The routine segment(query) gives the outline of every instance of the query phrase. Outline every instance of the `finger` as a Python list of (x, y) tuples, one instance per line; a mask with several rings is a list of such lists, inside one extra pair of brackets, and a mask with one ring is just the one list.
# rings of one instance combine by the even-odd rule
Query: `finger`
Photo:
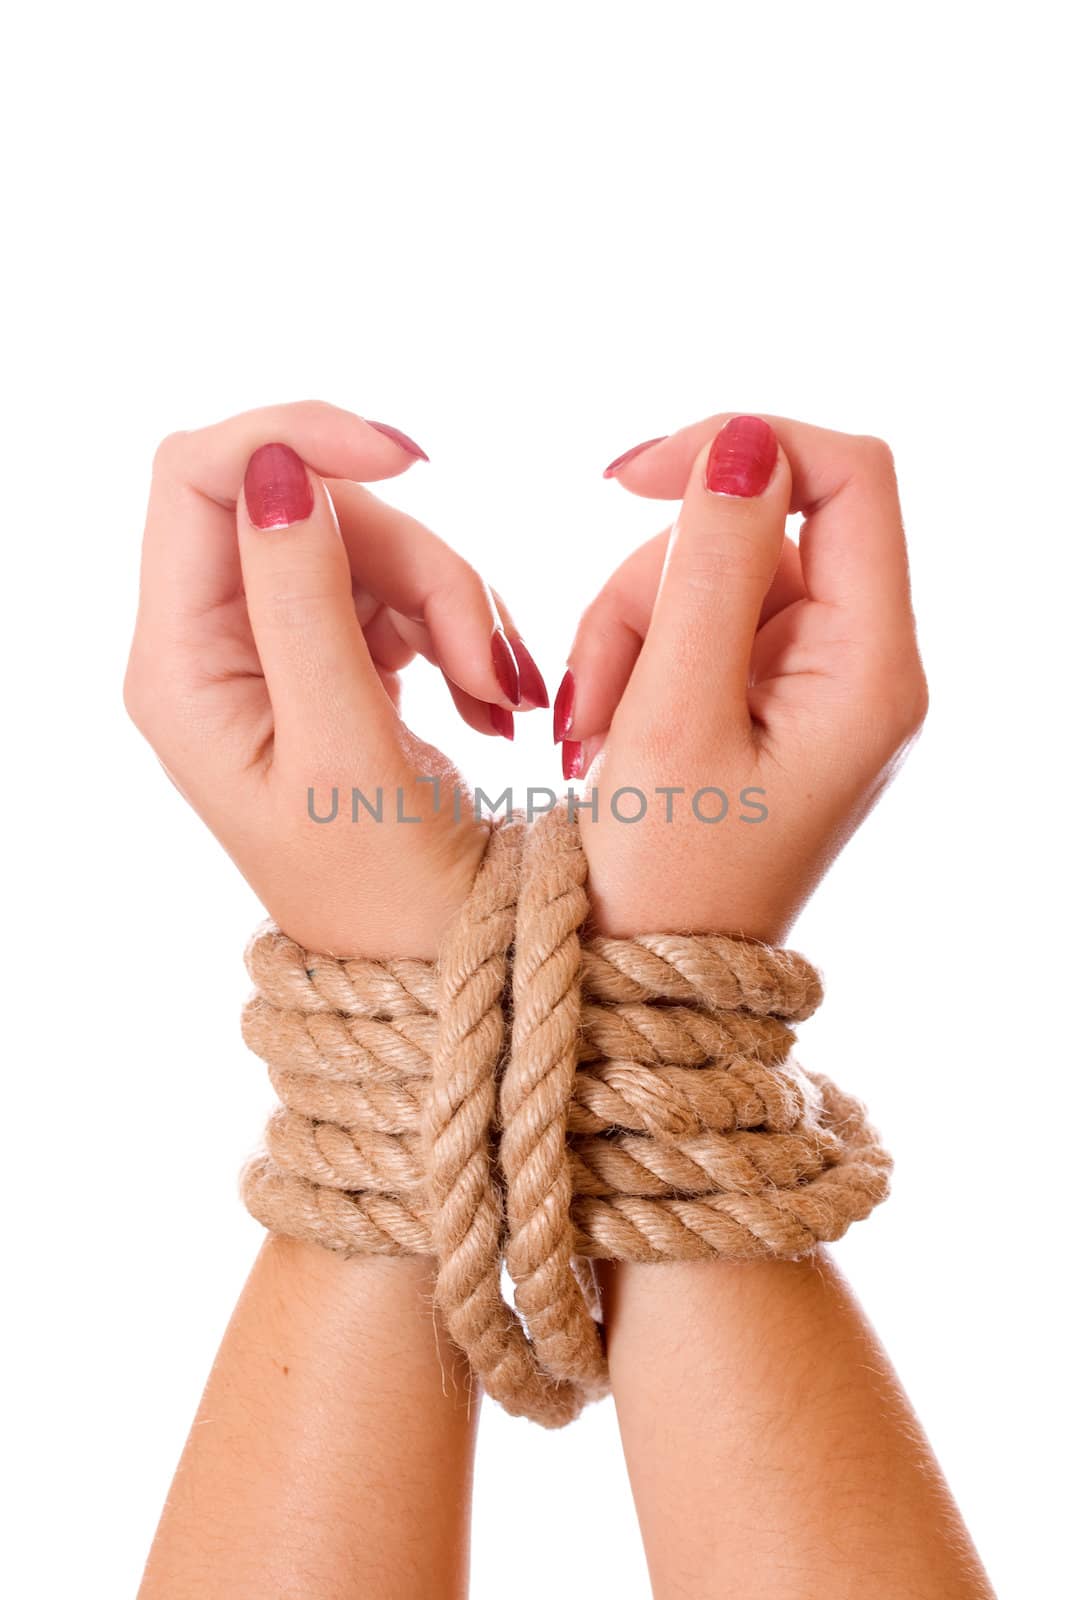
[(379, 671), (400, 672), (407, 666), (418, 652), (417, 647), (400, 632), (395, 614), (386, 606), (376, 602), (368, 615), (362, 617), (358, 603), (356, 608), (364, 638), (371, 656)]
[(257, 447), (269, 442), (287, 442), (315, 472), (371, 481), (398, 475), (424, 454), (396, 430), (320, 402), (304, 402), (251, 411), (215, 425), (167, 437), (156, 452), (142, 559), (142, 606), (154, 623), (180, 633), (185, 621), (235, 597), (240, 590), (240, 567), (233, 531), (233, 514), (247, 462)]
[(380, 762), (397, 749), (395, 713), (372, 660), (356, 615), (347, 556), (328, 494), (322, 482), (286, 443), (269, 443), (250, 456), (236, 508), (239, 553), (249, 619), (274, 714), (277, 747), (290, 750), (313, 749), (317, 757), (329, 756), (331, 740), (348, 753), (355, 731), (365, 760)]
[(878, 439), (843, 435), (825, 436), (815, 429), (803, 464), (806, 475), (805, 499), (800, 507), (806, 514), (798, 540), (805, 587), (811, 599), (842, 610), (848, 617), (852, 637), (872, 650), (893, 633), (913, 631), (907, 551), (893, 459), (888, 447)]
[(262, 443), (287, 442), (315, 474), (373, 481), (395, 477), (419, 459), (428, 459), (418, 445), (391, 425), (376, 423), (324, 402), (310, 401), (256, 409), (199, 430), (173, 435), (161, 449), (161, 466), (166, 476), (177, 476), (193, 485), (200, 493), (232, 509), (242, 482), (245, 463)]
[(501, 737), (510, 741), (514, 739), (514, 712), (500, 706), (479, 701), (446, 677), (446, 682), (455, 705), (464, 721), (477, 732), (488, 735)]
[(392, 613), (353, 584), (353, 596), (357, 619), (377, 674), (393, 706), (399, 713), (401, 694), (401, 672), (410, 662), (416, 652), (397, 632), (392, 623)]
[[(906, 547), (891, 451), (880, 439), (822, 429), (785, 418), (767, 416), (762, 419), (773, 427), (793, 473), (790, 510), (805, 515), (799, 543), (806, 592), (812, 600), (845, 608), (855, 617), (858, 631), (872, 627), (879, 633), (902, 624), (910, 627), (910, 600)], [(728, 418), (719, 415), (687, 427), (635, 455), (613, 475), (629, 491), (645, 497), (675, 499), (684, 494), (695, 456), (721, 429)]]
[[(414, 622), (386, 607), (382, 607), (370, 626), (364, 629), (364, 634), (377, 662), (387, 659), (398, 667), (405, 665), (418, 653), (437, 669), (441, 668), (428, 630), (424, 624)], [(514, 738), (514, 717), (510, 709), (481, 701), (470, 695), (446, 675), (442, 674), (457, 709), (465, 722), (480, 733), (498, 735), (510, 740)], [(383, 655), (378, 654), (379, 639)]]
[(607, 729), (640, 653), (652, 612), (668, 542), (669, 529), (643, 544), (620, 565), (582, 615), (568, 659), (568, 666), (554, 701), (553, 731), (555, 742), (576, 742)]
[[(582, 616), (554, 704), (554, 740), (589, 741), (593, 735), (607, 731), (647, 635), (671, 532), (667, 529), (634, 551), (620, 566)], [(773, 616), (805, 596), (798, 549), (791, 540), (785, 539), (777, 569), (761, 609), (758, 626), (762, 628)]]
[(783, 542), (778, 564), (760, 611), (758, 627), (762, 628), (779, 613), (806, 596), (798, 546), (786, 536)]
[(734, 417), (697, 456), (670, 543), (646, 641), (629, 689), (643, 705), (656, 705), (660, 714), (684, 712), (688, 723), (696, 701), (702, 729), (748, 726), (747, 686), (752, 647), (764, 604), (781, 559), (790, 490), (789, 463), (780, 449), (773, 429), (759, 417)]
[(519, 664), (506, 633), (492, 593), (479, 574), (448, 545), (413, 518), (384, 503), (356, 483), (329, 481), (352, 572), (361, 585), (399, 614), (425, 626), (432, 642), (433, 656), (447, 677), (474, 698), (512, 710), (523, 700)]
[[(379, 669), (385, 666), (395, 673), (407, 665), (419, 653), (434, 667), (440, 666), (429, 631), (424, 624), (410, 621), (401, 614), (373, 599), (361, 587), (356, 586), (356, 609), (370, 653)], [(522, 708), (545, 708), (549, 703), (544, 681), (522, 639), (514, 630), (506, 609), (493, 591), (503, 626), (518, 662)], [(493, 731), (512, 737), (513, 721), (509, 723), (510, 712), (493, 705), (492, 710), (499, 714), (488, 719)], [(486, 704), (469, 696), (464, 696), (472, 705), (483, 709), (471, 724), (486, 732)], [(465, 694), (455, 684), (449, 685), (457, 694)]]
[(517, 628), (507, 606), (497, 591), (493, 588), (492, 593), (500, 619), (518, 665), (521, 701), (519, 709), (546, 709), (550, 702), (545, 681), (529, 649)]
[(589, 774), (593, 764), (605, 745), (607, 737), (607, 733), (598, 733), (583, 741), (563, 739), (561, 743), (561, 773), (566, 782), (575, 782), (585, 779)]
[(671, 436), (665, 435), (659, 435), (641, 442), (631, 447), (610, 462), (603, 472), (603, 478), (608, 479), (618, 478), (625, 475), (630, 463), (662, 443)]

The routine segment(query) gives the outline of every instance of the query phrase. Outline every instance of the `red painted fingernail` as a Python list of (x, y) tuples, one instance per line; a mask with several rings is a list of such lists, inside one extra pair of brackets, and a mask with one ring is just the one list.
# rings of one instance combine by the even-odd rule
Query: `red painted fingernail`
[(489, 709), (490, 720), (495, 733), (509, 740), (514, 740), (514, 718), (512, 713), (491, 703)]
[(521, 698), (519, 671), (515, 656), (507, 639), (502, 630), (496, 629), (492, 634), (490, 643), (492, 660), (495, 673), (502, 690), (513, 705), (520, 705)]
[(550, 702), (548, 692), (544, 680), (523, 640), (517, 636), (509, 640), (518, 666), (520, 691), (522, 699), (539, 708), (547, 708)]
[(562, 679), (555, 698), (553, 717), (553, 730), (554, 744), (565, 739), (570, 730), (573, 720), (575, 693), (575, 681), (572, 671), (568, 668)]
[(617, 475), (620, 470), (632, 460), (644, 451), (661, 442), (668, 436), (658, 436), (632, 447), (616, 458), (604, 469), (603, 477), (609, 479)]
[(283, 528), (306, 519), (314, 508), (314, 494), (307, 471), (299, 455), (286, 444), (269, 443), (256, 450), (248, 461), (244, 481), (244, 494), (249, 519), (258, 529)]
[(583, 758), (582, 744), (577, 741), (563, 740), (561, 752), (562, 764), (562, 774), (565, 780), (571, 780), (582, 776)]
[(386, 423), (364, 419), (372, 427), (399, 445), (418, 459), (428, 462), (429, 458), (419, 445), (404, 432)]
[(753, 416), (736, 416), (725, 424), (713, 442), (707, 461), (705, 478), (706, 488), (711, 492), (749, 498), (761, 494), (767, 486), (773, 473), (777, 458), (777, 439), (773, 428), (761, 418)]

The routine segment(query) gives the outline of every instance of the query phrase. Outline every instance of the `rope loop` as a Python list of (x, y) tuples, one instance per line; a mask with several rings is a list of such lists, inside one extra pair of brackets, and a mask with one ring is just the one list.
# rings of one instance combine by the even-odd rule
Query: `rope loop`
[[(800, 1258), (868, 1215), (888, 1192), (891, 1161), (859, 1103), (794, 1061), (794, 1024), (810, 1016), (823, 998), (818, 972), (798, 953), (721, 935), (652, 934), (622, 941), (588, 934), (585, 857), (576, 824), (560, 806), (531, 824), (513, 816), (494, 825), (471, 893), (443, 940), (437, 962), (349, 960), (310, 954), (269, 924), (249, 944), (245, 961), (256, 988), (241, 1018), (245, 1042), (266, 1062), (280, 1102), (266, 1129), (265, 1150), (244, 1168), (241, 1192), (250, 1211), (269, 1229), (344, 1253), (427, 1254), (436, 1258), (436, 1305), (483, 1388), (509, 1411), (555, 1428), (609, 1388), (591, 1262)], [(501, 1287), (504, 1266), (514, 1285), (514, 1306)]]

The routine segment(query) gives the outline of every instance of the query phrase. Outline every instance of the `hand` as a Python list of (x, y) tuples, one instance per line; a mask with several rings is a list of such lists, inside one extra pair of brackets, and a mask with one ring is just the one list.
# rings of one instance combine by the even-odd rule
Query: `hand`
[[(179, 788), (223, 844), (281, 928), (305, 948), (340, 955), (433, 956), (441, 931), (470, 888), (486, 839), (449, 760), (406, 728), (399, 716), (399, 671), (419, 651), (440, 667), (463, 717), (478, 730), (511, 736), (513, 707), (548, 704), (543, 683), (507, 612), (471, 567), (419, 523), (380, 502), (358, 483), (396, 476), (422, 455), (404, 436), (322, 403), (305, 403), (253, 411), (212, 427), (167, 438), (156, 454), (144, 542), (140, 604), (125, 686), (126, 707)], [(373, 802), (382, 789), (383, 822), (350, 822), (353, 787)], [(338, 788), (338, 815), (330, 824), (312, 821), (307, 801), (312, 787), (318, 816), (330, 815), (332, 789)], [(418, 825), (395, 823), (397, 790)], [(458, 824), (452, 808), (453, 790), (462, 794)]]
[[(927, 693), (914, 633), (905, 545), (892, 458), (882, 441), (830, 432), (787, 420), (714, 417), (633, 452), (607, 470), (632, 492), (653, 498), (684, 498), (676, 523), (625, 561), (582, 618), (556, 708), (557, 737), (564, 738), (564, 776), (586, 775), (598, 793), (599, 821), (581, 813), (594, 917), (601, 932), (622, 936), (651, 931), (715, 931), (781, 942), (816, 883), (887, 784), (926, 716)], [(626, 824), (612, 816), (610, 798), (625, 785), (641, 791), (649, 807), (642, 821)], [(789, 511), (805, 514), (797, 545), (784, 536)], [(639, 812), (639, 798), (622, 794), (617, 805), (624, 816)], [(666, 821), (666, 786), (682, 788)]]

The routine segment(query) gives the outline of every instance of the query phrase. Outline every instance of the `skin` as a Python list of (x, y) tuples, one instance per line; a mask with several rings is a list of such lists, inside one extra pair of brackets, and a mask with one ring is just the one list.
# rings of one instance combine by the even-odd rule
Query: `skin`
[[(764, 493), (752, 498), (710, 493), (704, 486), (708, 447), (728, 417), (719, 415), (666, 439), (633, 460), (617, 476), (622, 486), (651, 497), (683, 499), (674, 526), (623, 564), (582, 619), (570, 658), (576, 689), (571, 739), (582, 742), (590, 778), (604, 795), (631, 784), (651, 795), (658, 786), (717, 784), (731, 799), (747, 788), (760, 789), (769, 817), (755, 826), (730, 815), (719, 825), (701, 823), (683, 800), (670, 824), (658, 805), (638, 827), (617, 822), (607, 807), (595, 826), (581, 814), (598, 923), (618, 935), (663, 928), (729, 932), (781, 943), (816, 883), (890, 780), (925, 717), (927, 696), (911, 612), (906, 551), (891, 453), (879, 440), (848, 436), (769, 416), (779, 440), (777, 463)], [(785, 538), (786, 514), (794, 510), (805, 517), (797, 544)]]
[[(513, 709), (492, 668), (491, 637), (498, 628), (518, 638), (509, 614), (477, 573), (428, 529), (378, 500), (362, 484), (404, 472), (416, 458), (360, 418), (319, 402), (253, 411), (212, 427), (168, 437), (156, 453), (144, 539), (139, 610), (125, 684), (126, 708), (181, 791), (220, 840), (280, 927), (307, 948), (341, 955), (434, 956), (441, 928), (465, 896), (485, 843), (468, 805), (457, 825), (448, 806), (434, 815), (432, 787), (415, 779), (434, 775), (448, 794), (463, 783), (445, 754), (414, 736), (399, 717), (399, 672), (419, 651), (439, 665), (466, 720), (489, 732), (491, 707)], [(252, 451), (269, 442), (287, 442), (306, 462), (315, 498), (312, 514), (292, 527), (258, 530), (249, 520), (241, 483)], [(323, 827), (308, 817), (307, 789), (314, 785), (321, 805), (333, 785), (389, 794), (403, 786), (407, 812), (422, 814), (424, 826)]]
[(840, 1600), (989, 1600), (991, 1589), (930, 1449), (885, 1354), (835, 1267), (825, 1256), (803, 1262), (672, 1264), (644, 1269), (618, 1265), (602, 1274), (611, 1376), (624, 1448), (656, 1600), (702, 1600), (716, 1596), (810, 1600), (814, 1594)]
[[(173, 780), (227, 849), (278, 924), (309, 949), (345, 954), (434, 956), (443, 928), (468, 893), (485, 839), (466, 808), (459, 823), (432, 815), (432, 790), (414, 777), (433, 773), (448, 787), (460, 781), (444, 755), (414, 737), (399, 718), (399, 670), (420, 649), (441, 665), (464, 717), (488, 730), (488, 706), (509, 707), (493, 669), (489, 641), (498, 626), (515, 636), (510, 617), (476, 573), (428, 530), (378, 501), (359, 484), (403, 472), (415, 458), (358, 417), (315, 402), (267, 409), (165, 440), (156, 454), (144, 542), (140, 604), (125, 686), (126, 706)], [(343, 1260), (304, 1245), (271, 1239), (263, 1248), (226, 1333), (156, 1536), (141, 1592), (143, 1597), (363, 1596), (462, 1595), (466, 1590), (471, 1465), (478, 1404), (465, 1363), (433, 1323), (431, 1274), (426, 1261)], [(261, 444), (286, 441), (307, 461), (315, 499), (311, 516), (290, 528), (259, 530), (249, 520), (241, 486), (248, 458)], [(425, 806), (424, 827), (322, 828), (307, 818), (306, 788), (337, 783), (405, 788), (409, 811)]]
[[(318, 404), (268, 409), (165, 441), (157, 456), (145, 540), (141, 603), (125, 692), (132, 718), (283, 929), (308, 947), (343, 954), (430, 956), (471, 883), (485, 835), (469, 814), (434, 819), (424, 774), (459, 783), (446, 755), (414, 738), (398, 716), (398, 672), (417, 649), (441, 666), (462, 715), (485, 732), (508, 702), (492, 669), (493, 630), (517, 637), (505, 607), (466, 564), (424, 528), (377, 501), (361, 484), (402, 472), (413, 458), (358, 417)], [(707, 826), (686, 810), (632, 827), (582, 814), (594, 917), (601, 930), (622, 935), (664, 928), (742, 933), (780, 943), (819, 878), (890, 779), (926, 713), (892, 459), (883, 444), (773, 418), (779, 456), (764, 493), (748, 499), (708, 492), (703, 467), (723, 416), (665, 438), (616, 473), (628, 491), (683, 503), (672, 527), (626, 561), (582, 620), (570, 659), (576, 683), (573, 727), (590, 780), (605, 794), (622, 785), (765, 790), (766, 823)], [(972, 1597), (991, 1593), (923, 1436), (874, 1337), (830, 1262), (611, 1267), (602, 1272), (607, 1348), (624, 1444), (656, 1596), (831, 1596)], [(149, 1559), (142, 1595), (446, 1596), (464, 1593), (475, 1407), (464, 1362), (434, 1331), (427, 1263), (345, 1259), (275, 1239), (264, 1245), (222, 1346)], [(250, 524), (241, 487), (248, 455), (264, 442), (287, 442), (309, 466), (313, 513), (290, 528), (261, 531)], [(325, 787), (397, 785), (425, 808), (426, 827), (329, 830), (309, 822), (303, 804), (308, 784)], [(788, 509), (805, 517), (798, 545), (784, 538)]]
[(478, 1401), (465, 1363), (433, 1327), (430, 1262), (368, 1257), (355, 1262), (295, 1241), (269, 1238), (261, 1250), (227, 1330), (163, 1512), (140, 1592), (144, 1600), (181, 1596), (315, 1596), (315, 1600), (341, 1600), (358, 1595), (407, 1600), (414, 1595), (460, 1596), (466, 1593), (471, 1486)]
[[(585, 742), (590, 781), (608, 795), (619, 785), (717, 784), (731, 796), (750, 784), (765, 790), (766, 822), (703, 825), (681, 806), (672, 825), (651, 815), (638, 827), (581, 813), (596, 920), (602, 932), (623, 936), (655, 928), (729, 932), (781, 943), (819, 878), (883, 790), (921, 726), (928, 702), (910, 605), (906, 551), (892, 459), (884, 444), (768, 417), (779, 439), (778, 461), (765, 491), (752, 499), (712, 493), (704, 487), (707, 450), (727, 418), (719, 415), (684, 430), (634, 458), (618, 475), (625, 489), (654, 498), (684, 498), (674, 526), (623, 564), (583, 619), (569, 660), (576, 684), (572, 737)], [(728, 1594), (734, 1599), (868, 1596), (968, 1600), (993, 1593), (924, 1436), (877, 1340), (828, 1257), (803, 1262), (611, 1265), (600, 1272), (613, 1393), (657, 1600)], [(785, 538), (789, 510), (804, 517), (797, 545)]]

